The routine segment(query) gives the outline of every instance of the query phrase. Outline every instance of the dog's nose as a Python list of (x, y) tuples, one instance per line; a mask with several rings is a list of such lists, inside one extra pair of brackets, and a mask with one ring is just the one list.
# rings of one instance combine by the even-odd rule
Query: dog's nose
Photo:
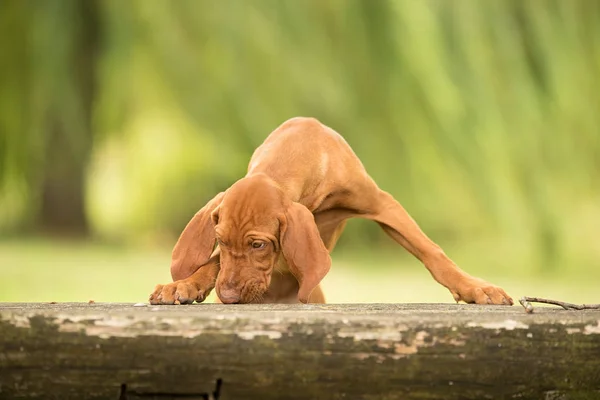
[(234, 289), (229, 288), (225, 288), (218, 291), (218, 295), (220, 300), (225, 304), (232, 304), (239, 303), (240, 301), (240, 294)]

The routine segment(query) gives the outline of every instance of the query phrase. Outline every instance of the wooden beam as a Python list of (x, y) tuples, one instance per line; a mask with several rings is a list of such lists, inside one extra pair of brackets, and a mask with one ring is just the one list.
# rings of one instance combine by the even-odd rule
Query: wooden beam
[(413, 304), (317, 305), (243, 305), (135, 306), (131, 304), (30, 304), (0, 303), (0, 398), (113, 399), (186, 398), (231, 400), (246, 399), (465, 399), (507, 398), (524, 399), (600, 399), (600, 310), (570, 311), (537, 306), (535, 314), (526, 314), (521, 307)]

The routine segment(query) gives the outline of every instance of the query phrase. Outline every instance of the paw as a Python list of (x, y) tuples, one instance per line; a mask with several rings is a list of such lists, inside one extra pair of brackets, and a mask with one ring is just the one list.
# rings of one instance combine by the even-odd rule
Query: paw
[(201, 302), (207, 297), (211, 290), (205, 290), (199, 289), (197, 283), (186, 280), (181, 280), (165, 285), (157, 285), (149, 298), (150, 304), (157, 305), (167, 305), (192, 304), (194, 301)]
[(467, 278), (454, 289), (450, 289), (451, 292), (454, 298), (457, 302), (462, 301), (466, 303), (505, 305), (513, 305), (513, 299), (501, 288), (491, 284), (483, 280), (475, 278)]

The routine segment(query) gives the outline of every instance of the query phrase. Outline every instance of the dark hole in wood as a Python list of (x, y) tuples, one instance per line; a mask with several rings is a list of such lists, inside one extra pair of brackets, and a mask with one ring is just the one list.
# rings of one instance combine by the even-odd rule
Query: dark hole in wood
[(214, 400), (218, 400), (220, 397), (220, 392), (222, 384), (222, 379), (220, 378), (218, 378), (216, 382), (216, 385), (215, 390), (213, 393)]
[(118, 399), (119, 400), (127, 400), (127, 395), (126, 393), (127, 389), (127, 385), (124, 383), (122, 383), (120, 387), (120, 393)]
[(186, 393), (164, 392), (140, 392), (133, 390), (128, 390), (126, 382), (121, 384), (118, 400), (128, 400), (128, 395), (135, 397), (144, 397), (184, 398), (200, 398), (204, 400), (219, 400), (221, 388), (223, 381), (220, 377), (215, 381), (215, 389), (212, 393), (212, 398), (209, 393)]

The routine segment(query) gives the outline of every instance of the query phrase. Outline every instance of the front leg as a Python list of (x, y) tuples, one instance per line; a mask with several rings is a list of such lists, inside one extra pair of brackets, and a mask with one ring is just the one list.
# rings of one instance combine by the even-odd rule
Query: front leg
[(220, 268), (219, 264), (220, 260), (220, 254), (218, 253), (211, 257), (207, 263), (203, 265), (195, 272), (187, 278), (164, 285), (158, 284), (149, 298), (150, 304), (156, 305), (161, 304), (165, 305), (176, 304), (190, 304), (195, 301), (199, 303), (205, 300), (215, 286), (215, 284)]
[(374, 220), (379, 223), (386, 233), (399, 243), (422, 262), (437, 282), (449, 289), (456, 301), (463, 301), (467, 303), (513, 305), (513, 300), (504, 290), (481, 279), (473, 277), (462, 270), (450, 259), (436, 243), (429, 239), (403, 207), (389, 194), (377, 188), (373, 192), (370, 212), (358, 216)]

